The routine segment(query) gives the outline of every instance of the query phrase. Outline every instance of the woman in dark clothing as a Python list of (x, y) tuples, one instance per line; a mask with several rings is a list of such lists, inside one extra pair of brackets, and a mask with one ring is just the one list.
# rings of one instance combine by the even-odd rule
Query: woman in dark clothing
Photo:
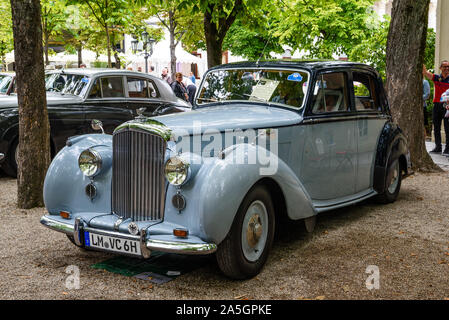
[(186, 101), (188, 101), (188, 96), (187, 91), (183, 83), (182, 84), (183, 77), (182, 73), (178, 72), (177, 72), (175, 76), (176, 76), (176, 80), (171, 84), (171, 86), (176, 96)]

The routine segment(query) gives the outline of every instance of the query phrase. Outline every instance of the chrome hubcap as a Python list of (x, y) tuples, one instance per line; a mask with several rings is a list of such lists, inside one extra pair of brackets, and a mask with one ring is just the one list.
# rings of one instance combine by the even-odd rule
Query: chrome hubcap
[(15, 158), (16, 165), (18, 168), (19, 153), (19, 146), (18, 144), (15, 151), (15, 156), (14, 154)]
[(267, 240), (268, 226), (268, 216), (266, 208), (262, 201), (257, 200), (250, 205), (245, 215), (243, 223), (242, 234), (242, 248), (245, 258), (250, 261), (257, 261), (260, 257), (264, 249)]
[(393, 170), (392, 176), (390, 182), (390, 186), (389, 184), (388, 190), (390, 193), (394, 193), (395, 192), (398, 185), (399, 179), (399, 162), (397, 162)]

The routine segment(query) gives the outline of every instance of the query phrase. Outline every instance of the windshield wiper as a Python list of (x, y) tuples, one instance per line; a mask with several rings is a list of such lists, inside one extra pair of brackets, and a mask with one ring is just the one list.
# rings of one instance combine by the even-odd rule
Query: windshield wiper
[(209, 98), (197, 98), (197, 100), (205, 101), (210, 102), (219, 102), (220, 100), (213, 99)]
[(233, 93), (233, 95), (236, 95), (242, 97), (254, 98), (258, 101), (266, 103), (268, 103), (270, 102), (262, 98), (249, 94), (243, 94), (237, 93)]

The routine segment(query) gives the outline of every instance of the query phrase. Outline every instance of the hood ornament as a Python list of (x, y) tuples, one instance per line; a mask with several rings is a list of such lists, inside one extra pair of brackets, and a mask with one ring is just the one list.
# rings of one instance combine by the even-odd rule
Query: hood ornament
[(145, 110), (146, 112), (146, 107), (140, 107), (142, 108), (136, 109), (137, 116), (136, 119), (140, 120), (144, 120), (147, 118), (144, 115)]

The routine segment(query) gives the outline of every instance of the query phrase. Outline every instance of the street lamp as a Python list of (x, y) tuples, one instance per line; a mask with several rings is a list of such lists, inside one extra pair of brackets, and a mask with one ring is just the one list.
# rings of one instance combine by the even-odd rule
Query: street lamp
[(137, 52), (138, 40), (135, 40), (135, 39), (131, 41), (131, 47), (134, 54)]
[[(149, 38), (149, 36), (148, 32), (144, 31), (141, 35), (145, 52), (144, 51), (145, 65), (145, 72), (148, 73), (148, 57), (152, 55), (153, 53), (153, 48), (155, 41), (153, 38)], [(147, 51), (147, 47), (149, 43), (149, 50), (150, 52)]]

